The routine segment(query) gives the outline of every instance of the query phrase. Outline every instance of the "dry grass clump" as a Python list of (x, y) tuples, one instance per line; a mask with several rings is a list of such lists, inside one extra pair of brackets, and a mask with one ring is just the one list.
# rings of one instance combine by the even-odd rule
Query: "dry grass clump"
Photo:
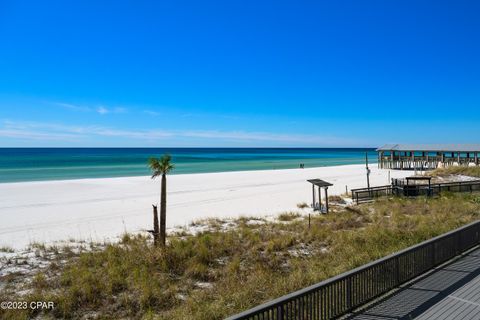
[(450, 166), (452, 167), (443, 168), (439, 168), (432, 171), (428, 173), (430, 175), (436, 177), (434, 176), (439, 176), (458, 175), (462, 175), (474, 177), (479, 177), (480, 179), (480, 167), (476, 166), (477, 167), (469, 166), (471, 167), (459, 166)]
[(343, 197), (336, 195), (332, 195), (328, 197), (328, 198), (331, 203), (343, 204), (347, 203), (346, 202)]
[(280, 214), (279, 214), (277, 218), (280, 221), (286, 222), (294, 220), (301, 217), (301, 214), (297, 212), (285, 212)]
[[(125, 236), (120, 243), (106, 246), (104, 250), (82, 253), (58, 271), (39, 273), (31, 285), (31, 292), (21, 298), (25, 300), (55, 301), (56, 308), (46, 316), (57, 318), (71, 318), (80, 319), (83, 315), (94, 313), (98, 319), (221, 319), (227, 316), (338, 274), (475, 220), (480, 216), (480, 203), (476, 201), (478, 194), (452, 194), (433, 199), (384, 199), (330, 215), (312, 215), (311, 228), (304, 217), (290, 213), (284, 215), (282, 222), (269, 222), (253, 225), (238, 222), (236, 227), (222, 231), (208, 231), (187, 237), (172, 237), (166, 249), (153, 247), (150, 240), (141, 236)], [(0, 311), (0, 318), (19, 319), (35, 317), (37, 311), (26, 310), (22, 311)], [(0, 300), (18, 300), (10, 293), (0, 293)]]
[(298, 203), (297, 206), (297, 208), (302, 209), (308, 208), (309, 206), (307, 203), (303, 202), (302, 203)]
[(12, 253), (16, 251), (12, 248), (8, 246), (1, 246), (0, 248), (0, 252), (7, 253)]

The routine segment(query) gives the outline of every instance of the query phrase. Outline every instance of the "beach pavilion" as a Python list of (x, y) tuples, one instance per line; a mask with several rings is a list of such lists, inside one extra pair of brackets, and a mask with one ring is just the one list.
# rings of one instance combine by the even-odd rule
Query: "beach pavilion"
[(446, 167), (456, 165), (461, 166), (480, 165), (480, 144), (387, 144), (377, 149), (378, 155), (378, 164), (379, 168), (384, 169), (411, 170), (430, 170), (442, 167)]

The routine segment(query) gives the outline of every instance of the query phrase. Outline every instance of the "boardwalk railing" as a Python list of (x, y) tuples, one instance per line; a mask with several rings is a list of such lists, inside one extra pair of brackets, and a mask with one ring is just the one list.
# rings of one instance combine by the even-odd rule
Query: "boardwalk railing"
[(359, 203), (372, 200), (372, 199), (384, 196), (397, 195), (399, 192), (395, 186), (389, 185), (367, 188), (351, 189), (352, 196), (352, 200), (359, 204)]
[(465, 181), (433, 184), (430, 187), (425, 184), (416, 184), (408, 185), (397, 182), (393, 185), (386, 185), (377, 187), (352, 189), (351, 191), (352, 195), (352, 200), (356, 202), (357, 204), (362, 202), (369, 201), (375, 198), (392, 195), (414, 196), (431, 195), (436, 195), (442, 192), (448, 191), (449, 192), (467, 192), (480, 191), (480, 180), (474, 180), (470, 181)]
[(480, 191), (480, 180), (472, 180), (474, 181), (470, 181), (454, 182), (448, 183), (432, 184), (431, 187), (435, 195), (436, 194), (446, 191), (455, 192), (467, 192)]
[(480, 220), (463, 227), (421, 243), (337, 276), (279, 298), (228, 318), (226, 320), (239, 320), (243, 319), (256, 320), (287, 320), (300, 319), (319, 320), (332, 319), (349, 313), (355, 309), (386, 293), (402, 284), (451, 259), (465, 251), (479, 244)]

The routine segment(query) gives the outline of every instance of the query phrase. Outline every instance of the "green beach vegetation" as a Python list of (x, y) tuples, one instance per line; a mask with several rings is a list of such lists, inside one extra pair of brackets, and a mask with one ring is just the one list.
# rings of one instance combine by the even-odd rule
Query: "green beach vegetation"
[(12, 248), (8, 246), (1, 246), (0, 248), (0, 252), (11, 253), (13, 253), (14, 252), (13, 248)]
[(435, 177), (436, 176), (462, 175), (480, 178), (480, 167), (478, 166), (468, 166), (470, 167), (462, 166), (450, 166), (452, 167), (443, 168), (439, 168), (433, 171), (428, 173), (430, 175)]
[[(55, 248), (66, 264), (53, 263), (46, 269), (38, 273), (20, 289), (16, 275), (11, 275), (0, 294), (0, 300), (55, 301), (55, 308), (43, 314), (45, 318), (61, 318), (84, 319), (86, 315), (96, 319), (219, 319), (328, 278), (478, 219), (480, 215), (480, 194), (455, 194), (451, 193), (435, 198), (384, 198), (371, 203), (353, 207), (334, 206), (330, 215), (312, 215), (309, 229), (307, 216), (294, 213), (284, 213), (274, 220), (242, 218), (230, 221), (211, 219), (196, 223), (195, 227), (205, 223), (205, 230), (194, 234), (186, 229), (170, 235), (166, 247), (154, 246), (150, 237), (138, 235), (125, 235), (120, 242), (74, 253), (63, 254), (64, 248)], [(39, 310), (0, 310), (0, 319), (27, 319), (38, 315)]]

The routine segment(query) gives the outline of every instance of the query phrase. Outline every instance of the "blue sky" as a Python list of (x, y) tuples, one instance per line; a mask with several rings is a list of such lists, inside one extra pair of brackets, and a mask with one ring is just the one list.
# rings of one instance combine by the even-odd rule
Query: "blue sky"
[(248, 146), (333, 147), (373, 147), (386, 143), (478, 143), (480, 112), (480, 1), (140, 1), (0, 1), (0, 146), (137, 146), (244, 147)]

